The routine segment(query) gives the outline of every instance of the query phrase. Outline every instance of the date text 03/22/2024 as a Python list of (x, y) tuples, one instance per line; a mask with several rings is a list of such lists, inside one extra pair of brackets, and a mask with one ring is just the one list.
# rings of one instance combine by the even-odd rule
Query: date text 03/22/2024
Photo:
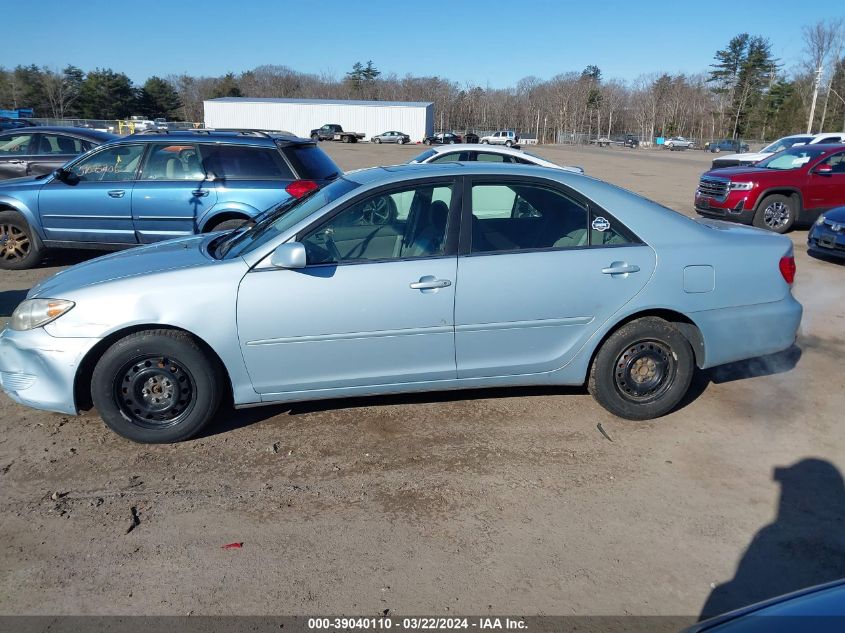
[(394, 629), (398, 631), (425, 630), (467, 630), (471, 629), (484, 630), (527, 630), (527, 624), (524, 619), (505, 617), (479, 617), (475, 618), (459, 617), (405, 617), (400, 620), (386, 617), (308, 618), (308, 630), (389, 630)]

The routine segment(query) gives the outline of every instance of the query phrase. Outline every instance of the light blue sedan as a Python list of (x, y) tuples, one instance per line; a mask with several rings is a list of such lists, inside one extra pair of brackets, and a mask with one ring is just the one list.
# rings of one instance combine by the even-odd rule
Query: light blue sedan
[(696, 365), (703, 368), (784, 350), (793, 344), (803, 309), (790, 292), (795, 270), (790, 239), (751, 228), (690, 219), (629, 192), (587, 176), (542, 167), (475, 163), (376, 168), (350, 173), (323, 188), (265, 214), (253, 225), (230, 232), (195, 236), (110, 255), (67, 269), (33, 288), (0, 337), (0, 383), (10, 398), (33, 407), (71, 414), (94, 405), (112, 430), (139, 442), (172, 442), (195, 436), (211, 419), (227, 394), (237, 406), (389, 393), (523, 385), (584, 385), (604, 408), (627, 419), (649, 419), (671, 412), (687, 391)]

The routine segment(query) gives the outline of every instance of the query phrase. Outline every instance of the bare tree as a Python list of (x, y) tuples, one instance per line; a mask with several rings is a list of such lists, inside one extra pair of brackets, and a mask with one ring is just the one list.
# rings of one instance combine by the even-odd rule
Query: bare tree
[(812, 97), (808, 119), (807, 128), (808, 135), (812, 131), (817, 100), (825, 64), (830, 52), (839, 36), (839, 32), (841, 28), (841, 21), (837, 20), (832, 22), (820, 21), (813, 25), (802, 28), (805, 48), (811, 69), (815, 72)]

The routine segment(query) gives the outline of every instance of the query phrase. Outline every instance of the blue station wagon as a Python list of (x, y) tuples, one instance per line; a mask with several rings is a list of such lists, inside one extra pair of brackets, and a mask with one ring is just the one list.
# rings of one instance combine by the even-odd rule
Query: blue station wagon
[(111, 255), (72, 267), (34, 286), (0, 337), (0, 385), (16, 402), (72, 415), (93, 405), (113, 431), (139, 442), (171, 442), (195, 436), (213, 417), (226, 391), (236, 406), (389, 393), (523, 385), (586, 385), (599, 403), (614, 414), (631, 420), (653, 418), (671, 412), (687, 391), (696, 365), (703, 368), (784, 350), (793, 344), (803, 310), (790, 291), (795, 271), (791, 240), (781, 235), (715, 221), (691, 219), (622, 189), (583, 175), (535, 166), (471, 163), (375, 168), (346, 174), (322, 188), (279, 206), (254, 224), (225, 233), (184, 238)]
[(100, 146), (52, 173), (32, 178), (19, 178), (0, 182), (0, 268), (19, 269), (35, 267), (49, 248), (97, 248), (114, 250), (193, 234), (234, 228), (286, 199), (315, 189), (341, 174), (338, 167), (312, 140), (256, 131), (224, 131), (198, 130), (173, 133), (138, 134)]

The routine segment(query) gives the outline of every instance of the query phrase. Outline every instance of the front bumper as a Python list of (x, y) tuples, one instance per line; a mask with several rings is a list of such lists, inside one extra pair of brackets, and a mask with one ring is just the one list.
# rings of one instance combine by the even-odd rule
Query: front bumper
[(808, 249), (810, 252), (832, 257), (845, 258), (845, 226), (841, 225), (842, 229), (835, 231), (826, 224), (814, 224), (808, 234)]
[(7, 328), (0, 333), (0, 388), (14, 401), (34, 408), (74, 415), (78, 413), (74, 396), (74, 383), (77, 370), (84, 355), (100, 340), (87, 338), (59, 338), (51, 336), (42, 328), (25, 331), (15, 331)]
[(751, 225), (754, 217), (754, 201), (749, 198), (749, 192), (737, 191), (729, 192), (724, 200), (703, 195), (697, 191), (695, 195), (694, 205), (697, 213), (709, 217), (738, 222)]

